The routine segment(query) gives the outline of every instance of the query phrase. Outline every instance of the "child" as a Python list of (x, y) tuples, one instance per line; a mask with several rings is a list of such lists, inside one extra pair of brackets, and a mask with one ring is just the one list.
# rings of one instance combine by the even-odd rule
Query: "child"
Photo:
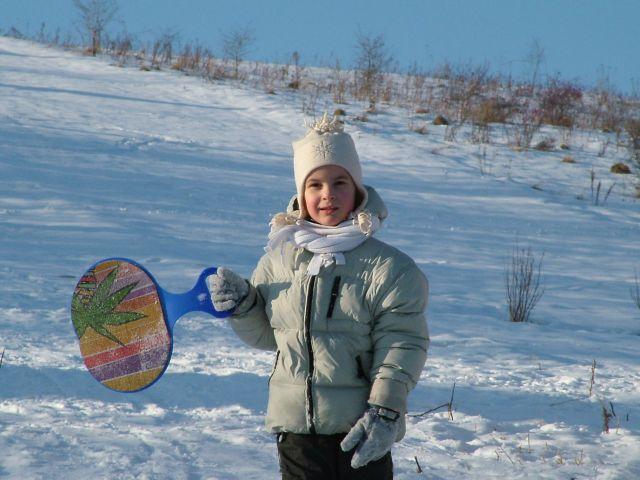
[(219, 310), (234, 310), (230, 325), (243, 341), (254, 347), (276, 351), (275, 363), (269, 379), (269, 398), (266, 419), (266, 427), (276, 434), (282, 479), (392, 479), (391, 445), (404, 436), (407, 395), (417, 382), (425, 362), (429, 338), (424, 312), (428, 293), (427, 280), (412, 260), (400, 251), (376, 239), (373, 235), (387, 215), (387, 209), (374, 189), (363, 186), (360, 163), (353, 141), (336, 119), (329, 119), (326, 115), (314, 124), (304, 138), (294, 143), (294, 173), (297, 192), (285, 212), (273, 216), (266, 250), (249, 283), (224, 267), (208, 279), (214, 305)]

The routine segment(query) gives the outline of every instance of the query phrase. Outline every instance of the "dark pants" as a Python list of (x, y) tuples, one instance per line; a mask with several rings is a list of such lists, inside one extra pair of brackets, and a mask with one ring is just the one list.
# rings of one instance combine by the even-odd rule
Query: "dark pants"
[(280, 468), (283, 480), (393, 480), (393, 466), (390, 452), (380, 459), (372, 462), (358, 469), (351, 468), (350, 463), (353, 451), (344, 453), (340, 447), (340, 443), (346, 434), (328, 435), (308, 435), (287, 433), (278, 434), (278, 449)]

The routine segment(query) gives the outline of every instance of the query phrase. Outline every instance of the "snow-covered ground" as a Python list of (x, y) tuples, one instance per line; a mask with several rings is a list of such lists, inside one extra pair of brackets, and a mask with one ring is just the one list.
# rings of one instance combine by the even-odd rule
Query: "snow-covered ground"
[[(70, 298), (79, 275), (98, 258), (128, 256), (146, 265), (165, 289), (186, 292), (206, 265), (226, 265), (248, 276), (262, 252), (270, 216), (283, 209), (293, 191), (290, 142), (305, 132), (296, 93), (272, 95), (229, 83), (211, 83), (173, 72), (148, 72), (0, 36), (0, 352), (5, 349), (0, 378), (0, 476), (19, 479), (153, 478), (272, 479), (278, 476), (274, 439), (261, 427), (273, 354), (246, 348), (223, 321), (194, 313), (176, 324), (172, 364), (159, 382), (143, 392), (119, 395), (98, 384), (84, 368), (69, 313)], [(409, 419), (406, 439), (393, 448), (397, 479), (577, 478), (640, 479), (640, 313), (628, 294), (640, 265), (640, 201), (633, 198), (635, 176), (613, 176), (608, 167), (627, 154), (610, 146), (605, 157), (598, 156), (604, 134), (575, 132), (569, 152), (515, 152), (504, 145), (504, 132), (495, 128), (496, 145), (478, 146), (469, 142), (463, 129), (456, 144), (443, 141), (443, 127), (430, 126), (427, 136), (409, 132), (403, 111), (389, 107), (366, 123), (348, 123), (363, 161), (366, 182), (378, 189), (392, 213), (379, 237), (410, 254), (430, 279), (431, 295), (428, 315), (432, 338), (430, 357), (409, 406), (417, 414), (448, 401), (455, 381), (453, 421), (445, 410)], [(528, 325), (508, 322), (504, 296), (504, 267), (516, 242), (543, 256), (542, 279), (546, 290)], [(604, 206), (592, 204), (590, 169), (605, 189), (617, 182)], [(609, 434), (602, 433), (602, 403), (615, 411)], [(589, 398), (592, 360), (596, 360), (594, 392)], [(560, 162), (567, 153), (576, 158), (574, 164)], [(416, 457), (425, 472), (416, 473)]]

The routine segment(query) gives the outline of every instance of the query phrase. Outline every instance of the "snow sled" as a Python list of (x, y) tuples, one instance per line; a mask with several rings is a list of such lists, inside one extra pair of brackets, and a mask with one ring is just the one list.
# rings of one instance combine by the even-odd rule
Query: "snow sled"
[(171, 293), (161, 288), (153, 277), (144, 267), (130, 259), (120, 258), (108, 258), (100, 261), (90, 267), (78, 281), (72, 297), (71, 314), (73, 325), (79, 340), (81, 353), (86, 367), (94, 378), (108, 388), (122, 392), (135, 392), (149, 387), (161, 377), (170, 362), (173, 346), (173, 327), (178, 319), (189, 312), (200, 311), (218, 317), (228, 317), (230, 312), (217, 312), (212, 303), (205, 279), (216, 272), (216, 267), (211, 267), (203, 270), (191, 291), (180, 294)]

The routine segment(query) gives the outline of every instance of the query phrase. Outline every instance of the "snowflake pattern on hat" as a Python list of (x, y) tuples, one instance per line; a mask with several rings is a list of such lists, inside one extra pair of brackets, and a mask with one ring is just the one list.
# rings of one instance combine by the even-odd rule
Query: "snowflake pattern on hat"
[(334, 153), (334, 149), (333, 145), (328, 143), (323, 140), (313, 147), (317, 155), (321, 155), (324, 160), (325, 160), (329, 157)]

